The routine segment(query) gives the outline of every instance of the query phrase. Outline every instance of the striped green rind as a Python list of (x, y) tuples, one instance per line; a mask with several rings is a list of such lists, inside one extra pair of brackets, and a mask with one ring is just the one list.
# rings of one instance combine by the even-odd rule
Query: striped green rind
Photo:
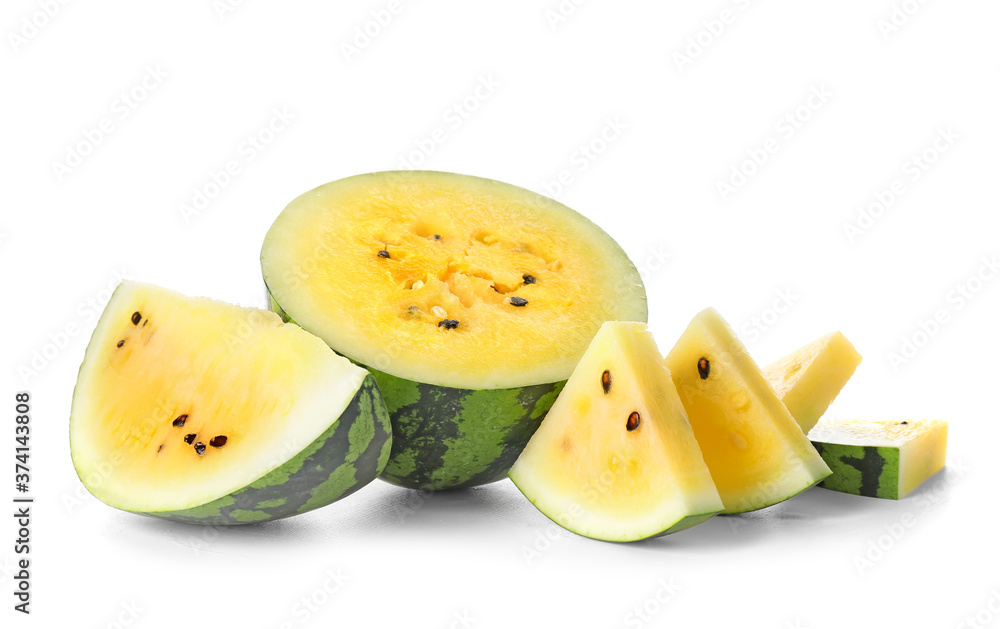
[(820, 483), (821, 487), (846, 493), (889, 499), (899, 499), (899, 459), (900, 449), (893, 447), (848, 445), (811, 441), (833, 473)]
[[(381, 478), (394, 484), (414, 489), (441, 490), (470, 487), (498, 481), (505, 477), (565, 385), (565, 381), (507, 389), (461, 389), (416, 382), (394, 376), (361, 364), (375, 377), (387, 406), (392, 426), (392, 450)], [(269, 293), (271, 309), (288, 322), (295, 323)]]
[(565, 381), (517, 388), (472, 390), (446, 387), (410, 381), (369, 368), (381, 388), (392, 421), (393, 439), (390, 459), (381, 477), (389, 482), (409, 488), (437, 490), (469, 487), (494, 482), (505, 477), (565, 385)]
[(187, 523), (209, 525), (233, 525), (269, 521), (303, 513), (324, 506), (349, 495), (375, 479), (387, 465), (392, 441), (389, 417), (375, 379), (369, 374), (365, 378), (348, 406), (323, 434), (284, 463), (241, 490), (195, 508), (173, 511), (141, 513), (148, 516)]
[(658, 537), (667, 535), (693, 527), (706, 521), (721, 512), (711, 512), (706, 514), (690, 515), (685, 517), (666, 530), (652, 537)]

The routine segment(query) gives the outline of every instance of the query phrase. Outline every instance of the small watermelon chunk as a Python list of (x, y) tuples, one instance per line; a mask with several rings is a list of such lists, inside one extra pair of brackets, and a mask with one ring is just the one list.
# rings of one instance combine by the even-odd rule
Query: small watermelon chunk
[(696, 315), (667, 357), (666, 361), (713, 479), (725, 506), (725, 513), (739, 513), (763, 508), (790, 498), (827, 477), (831, 472), (724, 319), (713, 309), (709, 308)]
[(508, 475), (540, 512), (567, 529), (584, 536), (609, 541), (632, 541), (679, 531), (705, 521), (724, 508), (668, 372), (645, 323), (609, 322), (603, 324), (564, 388)]
[(808, 433), (816, 424), (849, 380), (862, 360), (861, 356), (846, 337), (838, 331), (814, 341), (781, 358), (763, 369), (764, 375), (775, 389), (779, 397), (804, 432)]
[(809, 432), (809, 438), (834, 473), (819, 485), (835, 491), (887, 499), (901, 499), (945, 466), (948, 426), (945, 420), (884, 420), (880, 421), (854, 420), (820, 422)]
[(351, 493), (377, 477), (388, 460), (391, 438), (388, 414), (372, 375), (331, 351), (323, 341), (270, 312), (185, 296), (153, 285), (125, 281), (116, 289), (95, 329), (78, 376), (70, 418), (70, 442), (73, 461), (80, 479), (93, 495), (110, 506), (135, 513), (191, 523), (225, 525), (265, 521), (301, 513), (328, 504)]

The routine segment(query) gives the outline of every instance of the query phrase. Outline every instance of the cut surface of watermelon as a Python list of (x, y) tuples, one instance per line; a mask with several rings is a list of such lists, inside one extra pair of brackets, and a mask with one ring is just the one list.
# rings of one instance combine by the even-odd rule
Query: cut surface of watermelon
[(675, 532), (705, 521), (723, 508), (669, 374), (651, 336), (643, 323), (607, 322), (601, 328), (553, 406), (510, 472), (511, 479), (538, 509), (558, 524), (581, 535), (609, 541), (631, 541)]

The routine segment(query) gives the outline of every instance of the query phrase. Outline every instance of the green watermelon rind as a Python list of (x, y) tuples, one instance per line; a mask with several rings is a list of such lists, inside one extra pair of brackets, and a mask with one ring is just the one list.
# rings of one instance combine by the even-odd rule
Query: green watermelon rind
[[(447, 387), (400, 378), (348, 358), (371, 373), (379, 385), (389, 413), (393, 437), (389, 461), (381, 475), (382, 480), (408, 488), (435, 491), (466, 488), (503, 480), (561, 391), (566, 381), (499, 389), (468, 389)], [(279, 304), (268, 290), (270, 308), (285, 321), (298, 325)]]
[(660, 537), (688, 529), (703, 523), (715, 516), (721, 514), (720, 510), (707, 513), (690, 515), (686, 516), (668, 529), (652, 537)]
[(388, 482), (410, 488), (432, 490), (465, 488), (499, 481), (505, 477), (565, 385), (565, 381), (516, 388), (470, 390), (414, 382), (369, 368), (384, 394), (392, 422), (394, 438), (390, 460), (381, 477)]
[(833, 472), (819, 485), (824, 488), (850, 494), (895, 500), (899, 499), (899, 490), (900, 452), (899, 448), (883, 446), (866, 446), (831, 443), (813, 440), (812, 443)]
[(180, 510), (136, 513), (156, 518), (192, 524), (222, 526), (258, 523), (289, 517), (328, 505), (353, 493), (375, 479), (386, 466), (392, 442), (391, 423), (375, 379), (370, 373), (364, 379), (346, 408), (319, 437), (288, 460), (249, 485), (223, 497), (193, 508)]

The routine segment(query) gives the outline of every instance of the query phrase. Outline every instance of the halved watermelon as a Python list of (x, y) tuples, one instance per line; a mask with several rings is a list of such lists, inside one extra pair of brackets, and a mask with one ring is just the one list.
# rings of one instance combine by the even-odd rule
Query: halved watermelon
[(91, 494), (113, 507), (145, 515), (200, 524), (241, 524), (285, 517), (329, 504), (373, 480), (386, 465), (391, 442), (388, 414), (372, 376), (333, 352), (320, 340), (270, 312), (185, 296), (153, 285), (126, 281), (116, 289), (96, 327), (79, 372), (70, 418), (70, 446), (77, 473)]
[(581, 535), (607, 541), (631, 541), (676, 532), (703, 522), (724, 508), (666, 367), (650, 333), (642, 323), (610, 322), (603, 324), (553, 406), (511, 470), (510, 478), (537, 508), (558, 524)]
[(714, 309), (709, 308), (696, 315), (666, 358), (667, 363), (714, 481), (728, 513), (746, 512), (776, 504), (816, 484), (831, 473), (730, 327)]
[(763, 369), (764, 375), (774, 388), (782, 402), (800, 426), (803, 432), (808, 433), (816, 424), (853, 374), (863, 358), (843, 334), (837, 331), (820, 338), (781, 358)]
[(833, 471), (832, 475), (821, 483), (821, 487), (852, 494), (891, 499), (901, 499), (945, 466), (948, 426), (944, 420), (846, 420), (819, 422), (809, 434), (809, 438)]
[(639, 275), (621, 248), (596, 225), (562, 204), (527, 190), (492, 180), (441, 172), (407, 171), (359, 175), (327, 184), (299, 196), (286, 207), (269, 230), (261, 252), (262, 271), (276, 311), (326, 341), (335, 351), (370, 369), (379, 383), (393, 421), (393, 450), (382, 478), (407, 487), (437, 489), (474, 486), (503, 478), (545, 414), (601, 324), (607, 320), (646, 320), (646, 299)]

